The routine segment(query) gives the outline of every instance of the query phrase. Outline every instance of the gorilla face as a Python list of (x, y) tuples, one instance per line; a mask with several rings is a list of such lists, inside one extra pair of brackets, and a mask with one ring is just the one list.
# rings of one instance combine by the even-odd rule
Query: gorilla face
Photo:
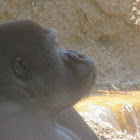
[(53, 112), (59, 112), (72, 106), (83, 97), (88, 95), (90, 89), (94, 82), (95, 78), (95, 66), (92, 60), (87, 56), (78, 52), (70, 50), (62, 50), (55, 40), (57, 36), (56, 31), (52, 29), (46, 30), (35, 23), (29, 20), (20, 20), (6, 23), (0, 25), (0, 36), (4, 36), (4, 40), (1, 39), (0, 42), (2, 44), (1, 51), (2, 51), (1, 56), (6, 62), (8, 68), (1, 73), (6, 76), (6, 73), (9, 73), (9, 84), (7, 83), (8, 87), (10, 85), (9, 93), (15, 93), (13, 98), (13, 94), (9, 95), (12, 99), (16, 98), (21, 100), (25, 99), (26, 101), (32, 99), (37, 100), (39, 104), (41, 104)]

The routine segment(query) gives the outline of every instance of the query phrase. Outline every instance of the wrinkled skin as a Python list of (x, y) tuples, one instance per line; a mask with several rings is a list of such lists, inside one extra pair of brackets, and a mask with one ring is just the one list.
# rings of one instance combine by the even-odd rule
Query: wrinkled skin
[[(66, 111), (65, 110), (70, 108), (83, 97), (88, 96), (89, 91), (95, 80), (96, 75), (95, 66), (92, 60), (87, 56), (75, 51), (61, 49), (55, 39), (57, 35), (55, 30), (51, 29), (46, 30), (39, 25), (29, 20), (20, 20), (16, 21), (11, 21), (6, 23), (0, 24), (0, 67), (1, 65), (0, 74), (0, 139), (5, 140), (79, 140), (85, 140), (84, 133), (87, 139), (98, 139), (95, 135), (82, 119), (78, 113), (73, 108)], [(74, 115), (75, 119), (74, 120), (69, 117)], [(83, 124), (83, 128), (79, 130), (81, 124)]]

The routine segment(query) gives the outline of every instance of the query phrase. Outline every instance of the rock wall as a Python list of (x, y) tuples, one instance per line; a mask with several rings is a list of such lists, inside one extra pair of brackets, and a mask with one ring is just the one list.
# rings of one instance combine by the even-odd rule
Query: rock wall
[(8, 20), (28, 18), (38, 22), (45, 27), (50, 27), (54, 28), (58, 31), (59, 39), (59, 43), (63, 48), (68, 49), (72, 49), (76, 50), (81, 51), (92, 57), (96, 63), (98, 72), (98, 76), (96, 84), (96, 88), (105, 89), (109, 88), (110, 84), (113, 84), (121, 89), (140, 89), (140, 0), (0, 0), (0, 22), (8, 21)]

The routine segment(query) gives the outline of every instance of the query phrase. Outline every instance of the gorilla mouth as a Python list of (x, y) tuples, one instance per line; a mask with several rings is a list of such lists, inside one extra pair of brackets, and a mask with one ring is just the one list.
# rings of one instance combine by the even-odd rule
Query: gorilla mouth
[(93, 86), (95, 82), (96, 76), (95, 70), (88, 72), (85, 76), (79, 79), (78, 79), (76, 88), (76, 92), (73, 92), (77, 94), (76, 97), (80, 97), (76, 99), (78, 100), (78, 101), (82, 99), (80, 98), (87, 97), (88, 97), (92, 88), (92, 86)]

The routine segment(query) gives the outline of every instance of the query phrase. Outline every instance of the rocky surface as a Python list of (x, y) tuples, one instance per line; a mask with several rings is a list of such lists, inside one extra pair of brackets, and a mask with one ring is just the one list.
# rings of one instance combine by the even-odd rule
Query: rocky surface
[(96, 87), (99, 87), (103, 89), (109, 88), (110, 84), (113, 84), (121, 89), (136, 89), (140, 88), (140, 36), (140, 0), (75, 0), (24, 0), (0, 0), (0, 22), (16, 19), (26, 18), (31, 19), (38, 22), (42, 25), (47, 27), (51, 27), (55, 28), (58, 32), (59, 36), (60, 44), (63, 48), (68, 48), (73, 49), (84, 52), (93, 58), (97, 66), (98, 70), (98, 76), (96, 84)]
[(90, 114), (80, 113), (83, 117), (87, 123), (92, 129), (96, 134), (100, 140), (138, 140), (137, 138), (129, 134), (119, 131), (117, 131), (114, 127), (113, 129), (112, 125), (106, 122), (103, 122), (93, 119), (93, 117), (91, 116), (88, 115)]

